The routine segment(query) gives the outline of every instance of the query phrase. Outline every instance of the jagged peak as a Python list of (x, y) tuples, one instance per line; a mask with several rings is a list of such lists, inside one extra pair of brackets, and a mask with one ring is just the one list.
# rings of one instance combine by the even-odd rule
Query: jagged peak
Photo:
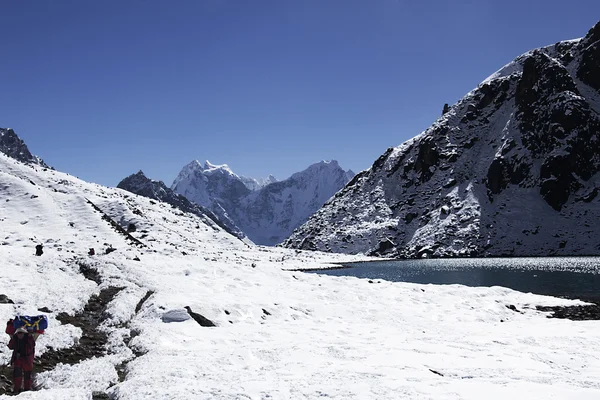
[(184, 170), (198, 170), (203, 171), (204, 169), (204, 168), (201, 163), (197, 160), (192, 160), (192, 161), (185, 165), (183, 169)]
[(29, 164), (36, 164), (45, 167), (50, 168), (41, 158), (32, 154), (29, 150), (23, 139), (18, 136), (12, 128), (0, 128), (0, 151), (10, 157), (22, 162)]

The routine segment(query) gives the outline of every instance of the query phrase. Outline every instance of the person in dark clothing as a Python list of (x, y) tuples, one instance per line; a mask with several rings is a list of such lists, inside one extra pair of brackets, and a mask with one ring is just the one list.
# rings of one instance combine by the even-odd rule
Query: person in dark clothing
[(32, 374), (35, 351), (35, 341), (38, 335), (34, 334), (28, 333), (26, 329), (22, 327), (17, 329), (11, 338), (8, 344), (9, 349), (13, 350), (11, 361), (13, 368), (13, 376), (14, 384), (13, 393), (20, 393), (23, 387), (24, 392), (32, 389)]
[(42, 244), (38, 244), (37, 246), (36, 244), (36, 256), (41, 256), (43, 253), (43, 246)]

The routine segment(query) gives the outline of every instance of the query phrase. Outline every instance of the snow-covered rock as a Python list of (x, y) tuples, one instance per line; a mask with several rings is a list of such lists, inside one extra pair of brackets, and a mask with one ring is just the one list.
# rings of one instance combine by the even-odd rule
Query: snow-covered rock
[(263, 182), (272, 182), (262, 186), (261, 182), (252, 182), (233, 173), (227, 165), (215, 166), (206, 161), (204, 166), (195, 160), (184, 167), (172, 185), (172, 190), (209, 209), (222, 220), (234, 225), (256, 244), (271, 245), (279, 243), (285, 239), (327, 201), (333, 194), (344, 186), (355, 174), (351, 171), (344, 171), (336, 161), (323, 161), (315, 164), (283, 181), (275, 181), (272, 177)]
[(600, 254), (599, 230), (600, 204), (600, 22), (582, 39), (562, 42), (524, 54), (491, 76), (448, 110), (427, 130), (398, 147), (390, 148), (367, 170), (360, 173), (283, 244), (288, 247), (339, 252), (411, 257), (435, 256), (562, 255), (585, 255)]
[(192, 317), (189, 315), (187, 310), (182, 308), (183, 309), (178, 309), (170, 310), (166, 312), (162, 315), (161, 320), (166, 323), (179, 322), (183, 322), (188, 320)]

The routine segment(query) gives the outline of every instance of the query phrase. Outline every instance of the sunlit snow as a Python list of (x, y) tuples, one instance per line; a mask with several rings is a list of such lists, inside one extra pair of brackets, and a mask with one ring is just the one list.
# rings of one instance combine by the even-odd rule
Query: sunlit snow
[[(321, 276), (288, 270), (331, 266), (332, 262), (356, 260), (362, 257), (251, 246), (172, 207), (122, 191), (84, 182), (66, 174), (23, 165), (0, 154), (0, 291), (16, 303), (0, 305), (0, 318), (4, 321), (16, 314), (39, 314), (38, 308), (49, 307), (50, 328), (38, 339), (37, 354), (74, 345), (81, 337), (81, 329), (59, 323), (55, 316), (60, 312), (74, 313), (82, 309), (90, 296), (109, 286), (122, 288), (107, 309), (108, 317), (99, 328), (108, 332), (107, 354), (72, 365), (59, 364), (51, 371), (36, 374), (38, 391), (20, 394), (19, 399), (91, 399), (93, 391), (103, 392), (116, 399), (526, 399), (597, 399), (600, 395), (600, 321), (578, 322), (545, 318), (546, 314), (535, 310), (535, 305), (576, 304), (572, 301), (522, 293), (500, 287), (478, 288), (383, 282), (374, 284), (359, 278)], [(146, 246), (140, 248), (115, 231), (90, 202), (123, 227), (137, 225), (132, 235)], [(213, 321), (218, 327), (203, 328), (183, 312), (185, 306)], [(80, 264), (97, 269), (103, 283), (98, 285), (79, 274)], [(0, 347), (0, 361), (6, 363), (11, 355), (7, 347)], [(45, 254), (36, 258), (34, 246), (43, 242)], [(116, 370), (118, 365), (125, 365), (125, 375), (120, 378)], [(519, 314), (505, 307), (510, 304), (525, 312)], [(109, 245), (117, 250), (109, 254), (103, 252)], [(92, 246), (97, 255), (86, 255)]]

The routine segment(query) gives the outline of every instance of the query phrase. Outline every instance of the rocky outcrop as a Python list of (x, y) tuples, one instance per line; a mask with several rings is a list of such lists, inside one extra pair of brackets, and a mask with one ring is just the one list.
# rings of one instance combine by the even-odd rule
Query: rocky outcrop
[(21, 162), (29, 164), (39, 165), (46, 168), (49, 168), (42, 159), (32, 154), (29, 150), (27, 146), (21, 138), (17, 136), (13, 129), (7, 128), (0, 128), (0, 152)]
[(429, 129), (398, 147), (389, 149), (367, 170), (358, 175), (286, 241), (283, 246), (317, 250), (405, 257), (418, 257), (600, 254), (599, 231), (592, 222), (600, 218), (600, 200), (597, 195), (600, 188), (600, 68), (598, 55), (600, 28), (598, 23), (584, 38), (560, 43), (526, 53), (496, 72), (444, 113)]
[(600, 75), (597, 73), (600, 68), (600, 22), (598, 22), (588, 33), (582, 41), (580, 45), (582, 49), (580, 62), (577, 71), (577, 77), (583, 82), (598, 91), (600, 91)]

